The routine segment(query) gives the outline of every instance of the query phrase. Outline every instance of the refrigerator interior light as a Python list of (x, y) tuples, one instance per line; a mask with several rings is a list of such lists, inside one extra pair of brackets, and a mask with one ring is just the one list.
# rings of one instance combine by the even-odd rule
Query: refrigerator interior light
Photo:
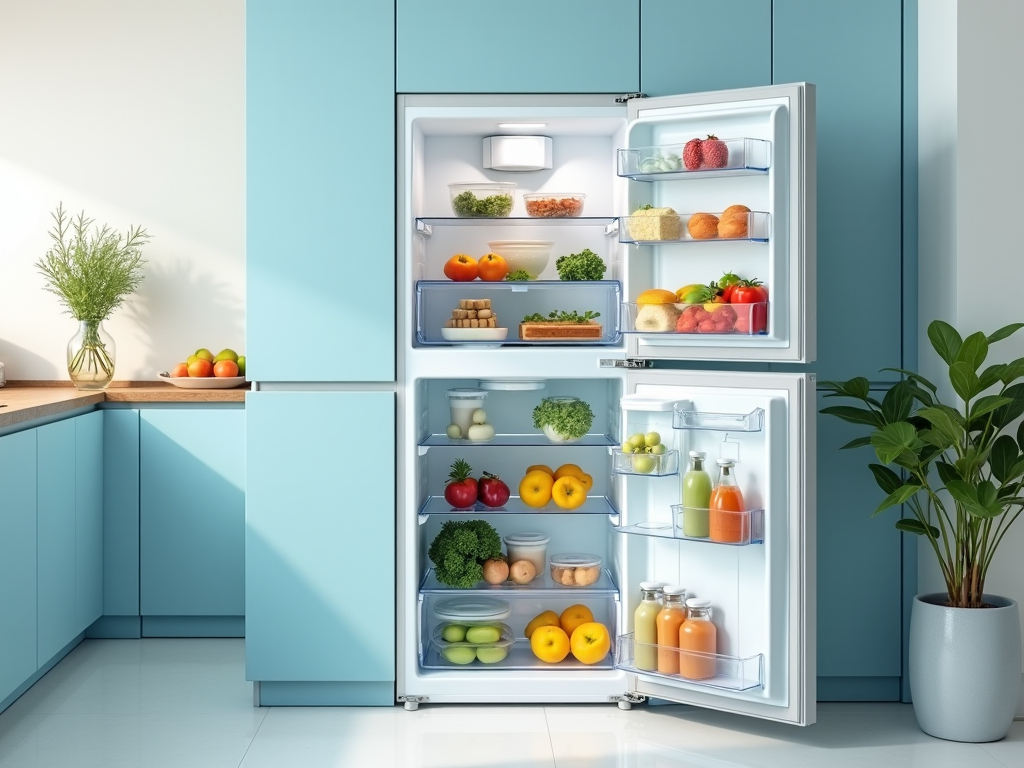
[(542, 128), (546, 126), (546, 123), (499, 123), (497, 127), (504, 129), (528, 129), (533, 130)]
[(522, 135), (498, 135), (483, 138), (482, 164), (484, 168), (501, 171), (522, 172), (552, 169), (552, 138), (544, 136)]
[(492, 391), (523, 391), (542, 390), (546, 388), (546, 383), (544, 380), (530, 379), (490, 379), (488, 380), (479, 380), (479, 388)]

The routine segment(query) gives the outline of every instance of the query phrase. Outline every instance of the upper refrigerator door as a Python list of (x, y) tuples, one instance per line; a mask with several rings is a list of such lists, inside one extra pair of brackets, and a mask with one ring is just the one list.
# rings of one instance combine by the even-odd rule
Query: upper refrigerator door
[[(805, 363), (815, 360), (815, 87), (803, 83), (756, 88), (630, 100), (626, 145), (617, 151), (617, 175), (629, 179), (628, 214), (619, 220), (619, 239), (624, 249), (624, 299), (622, 323), (629, 358)], [(762, 284), (739, 289), (728, 287), (738, 278)]]

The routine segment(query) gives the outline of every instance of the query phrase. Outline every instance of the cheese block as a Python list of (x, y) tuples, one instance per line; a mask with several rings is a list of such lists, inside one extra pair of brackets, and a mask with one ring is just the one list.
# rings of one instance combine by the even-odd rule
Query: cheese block
[(519, 324), (519, 339), (524, 340), (600, 340), (602, 336), (602, 325), (598, 323), (569, 323), (528, 322)]
[(627, 229), (630, 239), (640, 241), (675, 240), (680, 239), (682, 232), (682, 221), (674, 209), (667, 207), (663, 208), (651, 208), (636, 210), (627, 220)]

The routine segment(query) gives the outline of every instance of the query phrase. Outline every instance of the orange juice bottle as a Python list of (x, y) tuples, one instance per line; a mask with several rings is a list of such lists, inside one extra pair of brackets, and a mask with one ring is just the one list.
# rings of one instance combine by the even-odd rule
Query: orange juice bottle
[(729, 543), (739, 543), (749, 539), (749, 525), (747, 516), (744, 512), (745, 506), (742, 494), (737, 484), (734, 471), (736, 462), (731, 459), (718, 459), (717, 463), (720, 468), (719, 480), (712, 492), (710, 499), (709, 527), (710, 540)]
[(679, 673), (681, 677), (692, 680), (703, 680), (716, 676), (716, 661), (714, 657), (701, 655), (717, 653), (717, 628), (711, 620), (710, 600), (690, 597), (686, 602), (687, 618), (679, 630)]
[(671, 585), (663, 587), (663, 606), (656, 618), (658, 647), (657, 670), (660, 674), (674, 675), (679, 673), (679, 657), (678, 648), (680, 627), (686, 619), (686, 610), (684, 604), (686, 592), (684, 587)]

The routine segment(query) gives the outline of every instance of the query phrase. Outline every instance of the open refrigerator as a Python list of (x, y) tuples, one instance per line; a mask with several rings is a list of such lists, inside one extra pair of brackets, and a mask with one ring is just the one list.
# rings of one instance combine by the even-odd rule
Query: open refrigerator
[[(769, 363), (810, 363), (815, 355), (814, 86), (796, 84), (648, 99), (593, 95), (405, 95), (398, 102), (398, 607), (397, 696), (410, 710), (425, 702), (613, 702), (624, 708), (650, 697), (803, 725), (815, 722), (815, 427), (813, 374), (769, 372)], [(426, 552), (443, 523), (455, 519), (484, 519), (502, 535), (536, 531), (548, 537), (547, 554), (583, 552), (602, 558), (599, 577), (581, 586), (561, 584), (546, 567), (532, 581), (454, 589), (439, 582)], [(713, 675), (696, 680), (650, 670), (637, 659), (649, 651), (632, 634), (641, 581), (683, 584), (689, 594), (711, 599), (718, 636)], [(653, 329), (637, 320), (645, 290), (708, 283), (728, 271), (764, 281), (769, 300), (723, 332), (680, 331), (682, 304), (666, 309), (673, 322)], [(681, 523), (681, 484), (690, 450), (706, 452), (709, 461), (734, 459), (745, 502), (743, 536), (727, 543), (687, 537)], [(533, 654), (523, 629), (536, 614), (583, 603), (609, 629), (611, 652), (596, 664), (542, 662)], [(445, 604), (463, 597), (497, 598), (506, 603), (507, 653), (496, 663), (451, 663), (439, 638)], [(534, 281), (461, 282), (445, 279), (444, 264), (455, 254), (483, 255), (494, 240), (553, 240), (553, 256)], [(518, 495), (518, 483), (529, 465), (581, 466), (594, 481), (581, 507), (529, 506)], [(449, 467), (458, 458), (506, 480), (513, 495), (503, 507), (456, 511), (443, 498)], [(485, 169), (480, 144), (486, 136), (524, 134), (550, 136), (551, 168), (527, 172)], [(579, 397), (596, 415), (588, 433), (575, 443), (553, 443), (534, 425), (532, 413), (543, 397)], [(575, 342), (516, 338), (519, 319), (555, 311), (600, 311), (601, 333)], [(512, 211), (503, 218), (455, 217), (447, 185), (474, 182), (516, 182)], [(449, 389), (478, 389), (495, 436), (483, 442), (449, 437)], [(446, 319), (466, 300), (482, 299), (509, 331), (505, 338), (445, 338)], [(701, 239), (689, 236), (686, 223), (694, 212), (722, 212), (736, 203), (751, 209), (741, 237)], [(571, 189), (586, 194), (583, 214), (572, 218), (527, 217), (521, 194)], [(577, 253), (588, 247), (608, 265), (602, 281), (559, 281), (554, 255)], [(710, 134), (723, 138), (730, 159), (722, 167), (687, 169), (680, 160), (687, 141)], [(630, 435), (658, 431), (666, 450), (653, 470), (638, 467), (619, 447)], [(630, 227), (630, 216), (649, 207), (674, 209), (683, 226), (662, 240), (648, 239), (651, 229)], [(746, 363), (743, 370), (714, 370), (716, 363)]]

